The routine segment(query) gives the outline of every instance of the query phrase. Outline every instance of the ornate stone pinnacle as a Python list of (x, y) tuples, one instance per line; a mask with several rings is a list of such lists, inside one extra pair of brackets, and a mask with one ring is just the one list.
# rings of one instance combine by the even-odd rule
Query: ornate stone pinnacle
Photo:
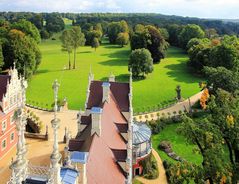
[(54, 82), (52, 87), (54, 91), (54, 103), (55, 101), (54, 110), (54, 119), (56, 119), (57, 107), (58, 109), (57, 105), (58, 95), (59, 86), (60, 86), (58, 82), (57, 83), (57, 78)]
[(24, 135), (25, 133), (26, 120), (24, 112), (25, 104), (25, 92), (27, 87), (26, 83), (22, 77), (21, 80), (21, 93), (22, 91), (21, 98), (22, 98), (19, 104), (18, 105), (19, 108), (17, 112), (17, 119), (16, 126), (18, 134), (17, 151), (17, 157), (15, 161), (13, 162), (12, 163), (10, 168), (12, 169), (12, 176), (11, 178), (12, 182), (17, 184), (20, 183), (26, 179), (27, 175), (27, 168), (28, 162), (26, 158), (26, 153), (27, 153), (25, 137)]
[(51, 177), (53, 178), (53, 182), (54, 184), (58, 184), (61, 183), (60, 172), (60, 166), (59, 162), (61, 158), (61, 154), (59, 153), (58, 146), (58, 130), (60, 122), (60, 120), (56, 118), (58, 107), (57, 103), (58, 97), (58, 95), (59, 83), (55, 80), (52, 87), (54, 91), (54, 103), (55, 101), (54, 110), (54, 118), (51, 122), (53, 130), (54, 136), (53, 153), (52, 151), (51, 158)]

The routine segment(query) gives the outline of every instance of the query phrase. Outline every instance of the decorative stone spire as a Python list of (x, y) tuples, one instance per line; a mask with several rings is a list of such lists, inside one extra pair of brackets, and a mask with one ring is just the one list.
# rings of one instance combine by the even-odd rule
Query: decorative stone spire
[(89, 97), (90, 93), (90, 89), (91, 81), (94, 80), (94, 76), (92, 72), (92, 68), (90, 64), (90, 69), (88, 79), (88, 86), (86, 92), (86, 98), (85, 107), (85, 111), (87, 108), (87, 104)]
[(49, 183), (54, 184), (61, 184), (60, 170), (60, 166), (59, 162), (61, 158), (61, 154), (59, 153), (58, 144), (58, 132), (60, 121), (61, 120), (57, 119), (57, 111), (58, 107), (57, 105), (58, 95), (59, 83), (55, 80), (52, 87), (54, 91), (54, 99), (55, 103), (54, 108), (54, 118), (51, 122), (53, 130), (54, 136), (53, 153), (52, 151), (51, 158), (51, 169), (50, 173), (51, 175)]
[(65, 167), (72, 168), (72, 166), (70, 156), (69, 146), (69, 142), (71, 138), (71, 136), (69, 130), (70, 129), (67, 129), (66, 136), (66, 145), (64, 149), (65, 153)]
[(115, 82), (115, 75), (111, 72), (110, 76), (109, 77), (109, 82)]
[(77, 134), (80, 134), (81, 130), (82, 132), (81, 121), (81, 116), (85, 113), (80, 109), (79, 113), (77, 115), (77, 124), (78, 130)]
[(27, 151), (26, 146), (25, 135), (24, 137), (26, 122), (26, 117), (24, 113), (25, 103), (26, 99), (25, 94), (27, 86), (27, 84), (23, 77), (22, 79), (21, 77), (21, 103), (18, 104), (17, 118), (16, 125), (18, 136), (16, 160), (13, 162), (12, 163), (10, 167), (12, 170), (12, 176), (10, 181), (14, 184), (21, 184), (26, 179), (27, 175), (27, 170), (28, 160), (26, 159), (26, 155)]
[(92, 66), (90, 65), (89, 77), (89, 81), (92, 81), (94, 78), (94, 74), (92, 72)]
[(127, 180), (127, 184), (131, 184), (132, 182), (132, 164), (133, 148), (133, 144), (132, 146), (133, 139), (132, 141), (133, 137), (132, 125), (133, 123), (133, 115), (132, 98), (133, 97), (132, 90), (132, 73), (130, 69), (130, 79), (129, 81), (130, 91), (128, 95), (129, 95), (129, 113), (130, 115), (128, 125), (128, 135), (127, 152), (127, 158), (126, 162), (127, 162), (128, 175)]

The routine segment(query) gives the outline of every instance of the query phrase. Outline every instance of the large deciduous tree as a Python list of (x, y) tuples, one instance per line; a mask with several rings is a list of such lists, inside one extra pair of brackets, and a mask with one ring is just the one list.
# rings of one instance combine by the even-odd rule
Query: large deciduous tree
[(203, 70), (207, 78), (208, 84), (208, 85), (213, 86), (213, 90), (214, 92), (218, 89), (220, 88), (225, 90), (229, 92), (234, 92), (237, 90), (239, 90), (239, 76), (238, 72), (234, 72), (223, 67), (219, 67), (215, 68), (211, 67), (204, 67), (204, 69)]
[(102, 32), (98, 30), (92, 30), (90, 31), (86, 31), (85, 36), (86, 41), (85, 44), (87, 45), (91, 45), (95, 37), (96, 38), (97, 38), (100, 43), (102, 36)]
[(227, 44), (223, 44), (212, 48), (210, 55), (210, 59), (213, 67), (216, 67), (221, 66), (226, 68), (230, 70), (238, 70), (239, 68), (239, 56), (237, 48), (236, 48), (232, 45)]
[(185, 49), (186, 49), (187, 43), (193, 38), (203, 38), (205, 35), (204, 31), (202, 30), (200, 26), (193, 24), (189, 24), (183, 28), (179, 35), (179, 42), (181, 47)]
[(98, 38), (95, 37), (92, 42), (91, 45), (91, 47), (95, 49), (95, 52), (96, 50), (99, 46), (100, 44)]
[(5, 43), (3, 48), (4, 52), (3, 51), (4, 57), (4, 67), (7, 68), (13, 66), (13, 63), (16, 62), (16, 68), (18, 69), (19, 73), (23, 75), (27, 78), (29, 78), (37, 69), (40, 63), (41, 57), (40, 51), (34, 39), (28, 36), (27, 36), (21, 31), (14, 29), (12, 29), (8, 34), (8, 41)]
[(168, 44), (163, 37), (158, 29), (153, 26), (146, 26), (147, 29), (150, 36), (150, 40), (147, 45), (147, 48), (150, 52), (152, 56), (154, 63), (156, 63), (160, 62), (160, 60), (164, 58), (166, 53), (167, 47), (168, 49)]
[(4, 64), (4, 61), (2, 49), (2, 44), (0, 42), (0, 71), (2, 71), (2, 68)]
[(153, 70), (153, 60), (149, 51), (148, 50), (143, 48), (144, 49), (137, 49), (131, 52), (128, 68), (131, 69), (134, 78), (136, 78), (140, 76), (140, 75), (144, 77), (145, 75), (146, 74), (151, 73)]
[(117, 41), (116, 39), (117, 44), (119, 44), (122, 48), (125, 44), (126, 46), (129, 42), (129, 34), (126, 32), (122, 32), (118, 34), (117, 37)]
[(72, 42), (73, 40), (72, 44), (74, 51), (74, 58), (73, 69), (77, 68), (76, 67), (76, 52), (77, 48), (84, 45), (85, 43), (85, 35), (81, 32), (81, 28), (78, 26), (74, 26), (71, 31)]
[(109, 24), (108, 29), (108, 35), (110, 43), (115, 44), (117, 39), (118, 34), (122, 32), (125, 33), (129, 33), (129, 29), (128, 25), (126, 21), (123, 20), (119, 22), (113, 22)]
[(49, 32), (59, 32), (63, 30), (64, 30), (65, 26), (63, 19), (58, 15), (53, 13), (54, 14), (48, 14), (46, 17), (46, 30)]
[[(239, 165), (239, 112), (239, 96), (236, 92), (236, 94), (232, 94), (226, 91), (218, 89), (215, 95), (211, 97), (208, 106), (209, 111), (211, 112), (211, 116), (210, 121), (219, 127), (227, 146), (229, 154), (229, 159), (234, 166)], [(239, 168), (237, 168), (237, 173), (239, 170)]]
[(34, 15), (28, 20), (32, 23), (40, 30), (43, 28), (43, 18), (42, 14), (36, 14)]
[(72, 53), (73, 47), (73, 41), (72, 34), (72, 30), (64, 30), (60, 38), (60, 39), (62, 43), (62, 50), (67, 52), (68, 54), (68, 63), (69, 69), (71, 69), (71, 65), (70, 54)]
[(134, 33), (131, 38), (131, 48), (132, 50), (140, 48), (145, 48), (149, 50), (152, 56), (153, 60), (154, 63), (158, 63), (162, 59), (165, 57), (166, 51), (168, 47), (168, 43), (166, 42), (164, 38), (160, 32), (156, 27), (152, 26), (145, 26), (143, 30), (142, 26), (138, 26), (137, 30), (138, 31)]
[(174, 46), (179, 46), (179, 35), (183, 28), (183, 26), (175, 24), (171, 24), (167, 26), (167, 30), (169, 34), (169, 43)]
[(222, 146), (223, 139), (222, 135), (218, 126), (210, 122), (207, 118), (196, 120), (190, 118), (185, 116), (183, 122), (178, 130), (178, 132), (185, 136), (188, 142), (195, 144), (198, 147), (199, 151), (203, 158), (202, 165), (202, 172), (201, 170), (202, 175), (200, 179), (201, 180), (207, 181), (211, 184), (216, 183), (231, 183), (231, 167), (224, 158), (223, 144)]
[(27, 35), (31, 37), (39, 44), (41, 39), (40, 34), (36, 26), (30, 22), (22, 19), (23, 20), (21, 20), (17, 22), (12, 24), (11, 27), (12, 29), (16, 29), (21, 31)]

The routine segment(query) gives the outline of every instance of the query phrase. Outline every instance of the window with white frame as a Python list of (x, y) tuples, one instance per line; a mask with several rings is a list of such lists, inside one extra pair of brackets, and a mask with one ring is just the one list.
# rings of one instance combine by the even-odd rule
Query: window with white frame
[(15, 133), (13, 131), (10, 136), (10, 141), (13, 142), (15, 137)]
[(14, 114), (10, 116), (10, 123), (13, 124), (14, 122)]
[(6, 140), (5, 138), (2, 142), (1, 147), (3, 151), (6, 147), (7, 145)]
[(6, 130), (7, 126), (7, 121), (6, 120), (2, 122), (2, 131), (4, 132)]

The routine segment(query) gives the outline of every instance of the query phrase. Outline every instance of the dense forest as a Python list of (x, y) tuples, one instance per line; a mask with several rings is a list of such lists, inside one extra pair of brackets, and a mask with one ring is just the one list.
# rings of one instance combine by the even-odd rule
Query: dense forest
[[(97, 23), (117, 21), (124, 20), (132, 27), (137, 24), (150, 24), (155, 25), (159, 27), (167, 27), (168, 25), (175, 24), (183, 25), (192, 24), (196, 24), (200, 26), (204, 29), (215, 28), (219, 34), (239, 34), (239, 20), (229, 20), (203, 19), (187, 17), (176, 16), (172, 15), (173, 16), (159, 14), (149, 13), (148, 14), (144, 13), (135, 14), (121, 13), (88, 13), (90, 14), (84, 13), (42, 13), (37, 15), (41, 15), (45, 19), (50, 15), (54, 14), (59, 16), (73, 20), (77, 24), (82, 25), (86, 23)], [(4, 19), (13, 22), (23, 18), (29, 20), (37, 14), (36, 13), (24, 12), (0, 12), (0, 19)]]

